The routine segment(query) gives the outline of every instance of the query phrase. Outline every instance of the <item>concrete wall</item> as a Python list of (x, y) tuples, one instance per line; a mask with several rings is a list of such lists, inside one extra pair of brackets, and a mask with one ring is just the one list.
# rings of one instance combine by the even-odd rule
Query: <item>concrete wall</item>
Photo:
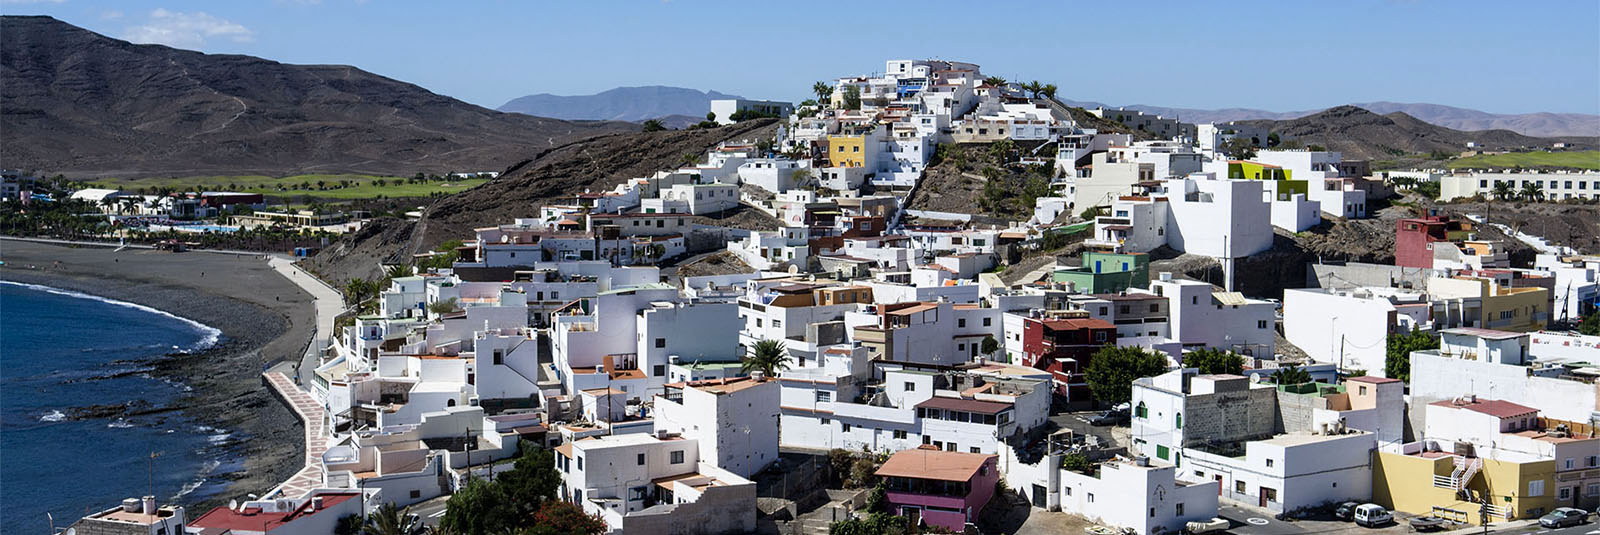
[[(1500, 399), (1539, 409), (1544, 417), (1583, 422), (1588, 421), (1600, 411), (1600, 385), (1555, 378), (1528, 376), (1528, 367), (1466, 360), (1457, 358), (1441, 356), (1435, 352), (1418, 351), (1411, 354), (1412, 377), (1411, 398), (1413, 406), (1474, 393), (1482, 399)], [(1412, 411), (1413, 429), (1425, 429), (1426, 422), (1420, 411)]]

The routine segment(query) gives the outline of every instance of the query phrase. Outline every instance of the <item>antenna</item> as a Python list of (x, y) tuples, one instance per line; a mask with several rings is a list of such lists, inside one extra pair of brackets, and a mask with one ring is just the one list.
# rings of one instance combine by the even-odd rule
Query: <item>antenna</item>
[(147, 482), (147, 496), (154, 496), (153, 487), (153, 463), (156, 457), (161, 456), (164, 452), (151, 451), (149, 455), (148, 463)]

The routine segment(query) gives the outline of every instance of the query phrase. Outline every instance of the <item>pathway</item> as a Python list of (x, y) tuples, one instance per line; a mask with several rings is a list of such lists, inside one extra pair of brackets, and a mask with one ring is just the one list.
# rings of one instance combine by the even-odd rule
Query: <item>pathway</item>
[(262, 375), (269, 385), (290, 407), (304, 423), (306, 452), (303, 467), (286, 481), (265, 496), (281, 495), (287, 497), (299, 497), (322, 485), (324, 481), (321, 458), (328, 446), (327, 423), (324, 408), (308, 393), (287, 376), (277, 372), (269, 372)]
[(315, 317), (312, 340), (297, 367), (298, 380), (304, 388), (310, 389), (313, 372), (321, 363), (319, 354), (330, 344), (335, 318), (345, 311), (342, 294), (318, 278), (296, 266), (291, 258), (274, 256), (269, 259), (269, 265), (282, 275), (312, 296), (314, 301)]

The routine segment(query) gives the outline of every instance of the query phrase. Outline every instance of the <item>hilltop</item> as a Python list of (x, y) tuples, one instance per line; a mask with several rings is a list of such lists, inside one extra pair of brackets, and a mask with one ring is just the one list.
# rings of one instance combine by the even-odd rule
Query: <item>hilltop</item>
[(1476, 143), (1479, 148), (1487, 150), (1533, 147), (1549, 147), (1553, 142), (1565, 141), (1579, 148), (1590, 148), (1596, 145), (1596, 137), (1541, 138), (1522, 135), (1508, 130), (1461, 131), (1430, 124), (1401, 112), (1380, 115), (1356, 106), (1339, 106), (1308, 116), (1287, 120), (1242, 120), (1243, 124), (1265, 128), (1308, 145), (1317, 144), (1342, 153), (1348, 159), (1387, 159), (1413, 154), (1446, 153), (1453, 155), (1466, 149), (1469, 142)]
[(502, 170), (523, 155), (583, 137), (637, 129), (636, 125), (621, 122), (569, 121), (498, 112), (439, 95), (418, 86), (343, 65), (291, 65), (249, 56), (208, 54), (157, 45), (139, 45), (101, 35), (47, 16), (0, 16), (0, 128), (9, 133), (0, 153), (4, 166), (83, 176), (178, 176), (349, 172), (388, 175), (452, 171)]
[[(1497, 114), (1472, 109), (1428, 103), (1403, 103), (1378, 101), (1348, 104), (1380, 114), (1402, 113), (1431, 124), (1461, 131), (1495, 130), (1509, 130), (1523, 135), (1539, 137), (1562, 136), (1600, 136), (1600, 115), (1581, 113), (1553, 113), (1545, 112), (1514, 114)], [(1306, 110), (1279, 112), (1248, 108), (1198, 109), (1135, 104), (1124, 108), (1177, 118), (1190, 123), (1207, 123), (1270, 119), (1286, 121), (1316, 114), (1324, 110)], [(1066, 101), (1070, 104), (1090, 108), (1099, 106), (1114, 107), (1091, 101)]]
[[(544, 93), (525, 96), (514, 99), (497, 108), (501, 111), (572, 120), (592, 120), (637, 121), (674, 116), (692, 117), (690, 124), (701, 120), (709, 110), (709, 101), (719, 99), (737, 99), (742, 97), (718, 92), (666, 86), (642, 86), (638, 87), (619, 87), (591, 95), (562, 96)], [(675, 120), (669, 127), (681, 124), (682, 120)]]

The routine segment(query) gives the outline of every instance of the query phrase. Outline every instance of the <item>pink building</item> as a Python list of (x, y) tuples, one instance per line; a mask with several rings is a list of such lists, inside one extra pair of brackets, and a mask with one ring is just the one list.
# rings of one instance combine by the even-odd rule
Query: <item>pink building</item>
[(999, 476), (996, 465), (997, 456), (991, 455), (937, 450), (930, 446), (923, 446), (917, 449), (899, 451), (877, 470), (876, 475), (885, 479), (887, 487), (886, 495), (891, 513), (909, 518), (912, 524), (923, 523), (932, 526), (940, 526), (958, 532), (962, 531), (966, 523), (974, 521), (992, 496)]

